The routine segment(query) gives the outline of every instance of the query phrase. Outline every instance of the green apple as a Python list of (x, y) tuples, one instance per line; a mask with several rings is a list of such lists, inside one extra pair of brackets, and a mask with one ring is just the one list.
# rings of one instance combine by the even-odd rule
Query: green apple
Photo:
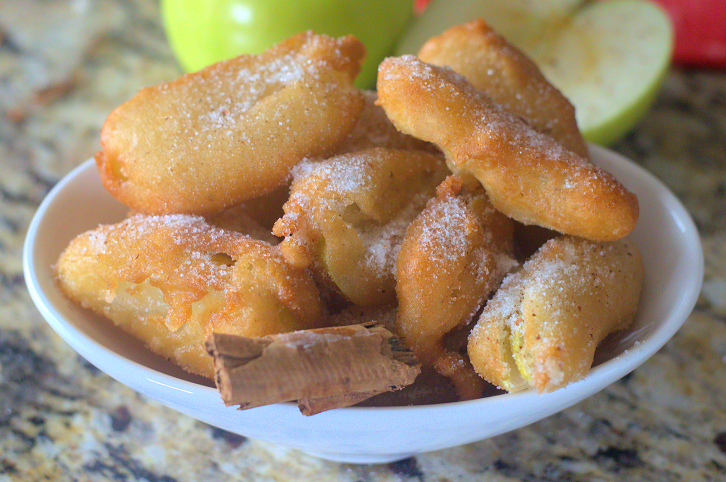
[(367, 51), (367, 56), (356, 84), (362, 88), (372, 88), (375, 84), (378, 64), (385, 56), (389, 55), (412, 16), (412, 0), (302, 0), (298, 1), (278, 0), (161, 0), (162, 20), (171, 46), (181, 65), (186, 71), (196, 71), (212, 63), (243, 54), (256, 54), (293, 35), (309, 29), (336, 37), (353, 34), (365, 44)]
[(667, 14), (657, 5), (647, 0), (544, 0), (537, 2), (522, 0), (434, 0), (407, 30), (395, 51), (396, 55), (416, 53), (426, 40), (452, 26), (480, 17), (534, 60), (548, 79), (566, 95), (575, 106), (578, 124), (585, 138), (592, 143), (609, 145), (617, 141), (635, 125), (651, 105), (657, 93), (670, 62), (673, 46), (673, 28)]

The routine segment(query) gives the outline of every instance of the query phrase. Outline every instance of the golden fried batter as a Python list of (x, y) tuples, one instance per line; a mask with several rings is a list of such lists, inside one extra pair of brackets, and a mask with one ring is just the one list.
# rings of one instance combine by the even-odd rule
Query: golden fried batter
[(398, 131), (386, 115), (385, 111), (377, 103), (377, 93), (373, 91), (362, 91), (365, 101), (365, 105), (356, 125), (353, 130), (336, 154), (350, 153), (369, 148), (380, 147), (438, 152), (438, 148), (431, 144)]
[(451, 28), (440, 35), (431, 38), (420, 49), (417, 56), (424, 62), (436, 65), (447, 66), (463, 76), (473, 85), (484, 92), (496, 102), (525, 120), (537, 131), (551, 136), (563, 146), (582, 157), (589, 158), (587, 145), (578, 128), (573, 105), (546, 79), (534, 62), (491, 28), (483, 20), (479, 19)]
[(213, 332), (258, 336), (320, 326), (323, 310), (315, 284), (307, 272), (290, 267), (284, 262), (277, 248), (239, 233), (213, 227), (197, 216), (183, 215), (146, 216), (137, 214), (118, 224), (103, 226), (76, 237), (61, 255), (56, 266), (57, 278), (61, 289), (70, 299), (105, 316), (143, 342), (153, 351), (169, 358), (188, 371), (209, 377), (213, 377), (213, 362), (204, 348), (204, 340)]
[(118, 199), (138, 212), (149, 214), (180, 213), (208, 214), (217, 212), (273, 190), (288, 181), (290, 168), (303, 158), (331, 153), (344, 141), (355, 125), (364, 103), (361, 92), (352, 86), (365, 54), (364, 46), (352, 36), (336, 39), (307, 32), (290, 38), (260, 55), (248, 55), (221, 62), (171, 82), (144, 89), (112, 112), (104, 124), (101, 135), (102, 151), (95, 156), (104, 186)]
[(627, 240), (599, 243), (567, 236), (562, 236), (546, 242), (521, 270), (507, 277), (499, 290), (488, 303), (469, 337), (468, 354), (477, 372), (490, 382), (511, 392), (531, 388), (541, 392), (548, 392), (564, 386), (585, 376), (592, 364), (597, 345), (610, 333), (624, 329), (630, 324), (637, 310), (643, 279), (643, 267), (640, 254), (635, 244)]
[(423, 364), (432, 366), (441, 374), (451, 379), (461, 400), (481, 397), (484, 388), (483, 382), (466, 359), (459, 354), (446, 348), (444, 338), (447, 333), (471, 321), (483, 303), (497, 287), (509, 269), (515, 265), (512, 255), (513, 221), (494, 209), (481, 188), (473, 192), (460, 192), (462, 183), (459, 178), (450, 175), (437, 189), (436, 195), (409, 227), (401, 246), (396, 265), (396, 288), (399, 304), (396, 322), (397, 332), (417, 355)]
[(274, 225), (273, 234), (286, 237), (280, 246), (287, 261), (298, 267), (310, 267), (328, 283), (349, 300), (358, 305), (379, 305), (391, 302), (395, 299), (395, 285), (393, 271), (396, 252), (408, 225), (434, 194), (435, 188), (446, 176), (447, 170), (442, 156), (426, 152), (383, 148), (372, 148), (319, 161), (306, 162), (296, 167), (289, 201), (284, 206), (285, 215)]
[(249, 208), (245, 203), (226, 210), (218, 214), (205, 217), (206, 221), (213, 226), (226, 230), (238, 232), (249, 236), (254, 239), (259, 240), (275, 245), (279, 243), (279, 239), (272, 234), (269, 227), (265, 227), (256, 219), (250, 215)]
[(398, 129), (403, 132), (438, 145), (445, 154), (449, 165), (456, 174), (474, 176), (484, 187), (493, 205), (499, 210), (522, 223), (540, 225), (560, 232), (595, 240), (616, 240), (632, 232), (638, 217), (638, 199), (612, 176), (575, 153), (564, 148), (550, 137), (536, 131), (514, 114), (504, 109), (449, 68), (427, 64), (412, 56), (385, 59), (379, 68), (378, 85), (379, 102)]

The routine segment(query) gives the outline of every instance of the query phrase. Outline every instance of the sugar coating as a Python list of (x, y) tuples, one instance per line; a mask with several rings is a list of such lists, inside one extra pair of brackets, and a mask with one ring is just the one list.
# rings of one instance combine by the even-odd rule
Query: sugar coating
[(434, 194), (436, 184), (445, 177), (447, 171), (442, 156), (424, 151), (378, 147), (372, 147), (322, 160), (306, 159), (292, 169), (292, 182), (289, 199), (284, 208), (285, 214), (273, 228), (274, 234), (286, 237), (281, 246), (286, 258), (295, 265), (306, 266), (311, 263), (324, 278), (328, 279), (348, 297), (363, 305), (386, 303), (394, 299), (394, 281), (395, 261), (407, 227)]
[(494, 206), (503, 213), (525, 224), (537, 224), (560, 232), (598, 241), (611, 241), (623, 237), (633, 230), (638, 217), (637, 198), (612, 176), (590, 162), (587, 158), (565, 148), (551, 137), (534, 129), (520, 117), (505, 109), (450, 68), (428, 64), (413, 56), (387, 58), (380, 66), (378, 81), (379, 102), (399, 130), (435, 144), (446, 154), (447, 162), (457, 174), (474, 177), (484, 186)]
[(529, 387), (542, 391), (550, 391), (583, 377), (591, 366), (597, 344), (610, 333), (625, 328), (635, 316), (643, 280), (642, 260), (636, 246), (625, 240), (598, 243), (567, 236), (562, 236), (548, 241), (516, 272), (506, 277), (499, 290), (486, 306), (469, 339), (469, 353), (479, 372), (493, 383), (513, 391)]
[(356, 124), (364, 103), (362, 95), (352, 84), (365, 51), (361, 43), (352, 37), (337, 39), (306, 32), (286, 40), (260, 55), (241, 56), (212, 65), (198, 72), (185, 75), (171, 82), (144, 89), (109, 115), (102, 130), (101, 139), (102, 150), (96, 157), (104, 186), (118, 199), (136, 211), (148, 214), (184, 213), (209, 215), (269, 192), (285, 184), (292, 166), (306, 156), (317, 156), (332, 152), (345, 140)]

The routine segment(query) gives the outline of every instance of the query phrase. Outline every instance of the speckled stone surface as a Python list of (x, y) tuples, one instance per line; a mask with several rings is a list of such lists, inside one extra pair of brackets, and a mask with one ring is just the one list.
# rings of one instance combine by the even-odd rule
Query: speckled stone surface
[(143, 87), (174, 78), (180, 74), (159, 25), (158, 5), (152, 1), (33, 0), (0, 4), (0, 481), (72, 480), (167, 481), (233, 480), (396, 481), (718, 481), (726, 480), (726, 72), (672, 69), (649, 116), (614, 149), (643, 165), (666, 183), (690, 210), (699, 228), (706, 257), (706, 271), (702, 293), (695, 310), (675, 337), (647, 363), (607, 389), (567, 410), (525, 428), (483, 441), (379, 466), (339, 464), (316, 459), (302, 453), (223, 432), (170, 410), (119, 384), (84, 361), (49, 328), (31, 302), (24, 283), (21, 265), (21, 248), (31, 216), (46, 193), (67, 172), (97, 150), (99, 129), (108, 112)]

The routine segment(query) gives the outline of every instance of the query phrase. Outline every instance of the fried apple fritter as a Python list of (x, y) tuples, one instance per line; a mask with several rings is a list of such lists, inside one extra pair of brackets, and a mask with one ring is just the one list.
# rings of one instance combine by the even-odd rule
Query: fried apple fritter
[(354, 129), (335, 154), (341, 154), (350, 153), (375, 147), (380, 147), (438, 152), (438, 148), (431, 144), (398, 131), (386, 115), (385, 111), (377, 103), (377, 93), (373, 91), (362, 91), (365, 101), (365, 105)]
[(491, 28), (481, 18), (461, 25), (454, 26), (437, 36), (430, 38), (420, 49), (417, 56), (426, 63), (449, 67), (466, 78), (470, 83), (487, 94), (491, 99), (525, 120), (538, 132), (551, 136), (564, 147), (585, 158), (589, 158), (588, 147), (577, 125), (574, 107), (564, 95), (547, 80), (533, 61)]
[(561, 236), (546, 242), (520, 270), (506, 278), (495, 295), (486, 305), (469, 338), (467, 350), (472, 363), (478, 373), (493, 384), (512, 392), (532, 388), (540, 392), (549, 392), (582, 378), (591, 367), (598, 344), (610, 333), (627, 328), (636, 314), (643, 282), (643, 266), (641, 256), (635, 244), (627, 240), (611, 242), (593, 242), (579, 238)]
[(211, 226), (198, 216), (184, 215), (148, 216), (137, 214), (117, 224), (102, 226), (76, 237), (61, 255), (55, 267), (60, 289), (72, 300), (110, 319), (115, 324), (140, 340), (156, 353), (169, 358), (188, 371), (213, 378), (213, 362), (203, 345), (212, 331), (253, 337), (320, 326), (323, 309), (316, 286), (308, 273), (291, 267), (285, 263), (277, 248), (239, 233)]
[(380, 148), (372, 148), (319, 161), (305, 162), (296, 167), (289, 200), (284, 206), (285, 215), (274, 225), (273, 234), (285, 237), (280, 246), (285, 257), (294, 267), (309, 267), (351, 302), (363, 306), (381, 305), (395, 301), (395, 285), (393, 271), (396, 253), (408, 225), (434, 194), (435, 188), (446, 176), (447, 171), (442, 155), (420, 151)]
[(249, 236), (254, 239), (263, 241), (272, 245), (278, 244), (279, 240), (270, 232), (271, 226), (267, 227), (262, 225), (256, 218), (250, 215), (250, 207), (244, 204), (227, 209), (218, 214), (212, 215), (205, 217), (206, 221), (213, 226), (226, 230), (238, 232)]
[(212, 65), (198, 72), (185, 75), (174, 81), (144, 89), (112, 112), (103, 125), (101, 136), (102, 149), (95, 157), (104, 186), (119, 200), (138, 212), (149, 214), (185, 213), (211, 214), (274, 190), (288, 182), (290, 168), (305, 157), (331, 154), (343, 142), (355, 126), (364, 104), (362, 94), (352, 85), (365, 54), (364, 46), (352, 36), (336, 39), (307, 32), (290, 38), (259, 55), (246, 55)]
[(484, 187), (493, 205), (500, 211), (525, 224), (535, 224), (564, 233), (599, 241), (620, 239), (631, 232), (638, 218), (638, 199), (611, 175), (573, 152), (564, 148), (552, 138), (536, 131), (516, 115), (506, 110), (449, 68), (427, 64), (412, 56), (385, 59), (379, 68), (378, 85), (379, 103), (399, 130), (439, 146), (445, 154), (450, 168), (457, 174), (478, 180)]
[(425, 365), (432, 366), (441, 374), (451, 379), (461, 400), (481, 397), (484, 389), (483, 383), (469, 362), (460, 354), (445, 347), (444, 338), (446, 334), (470, 322), (484, 302), (497, 287), (506, 274), (516, 263), (513, 259), (513, 221), (494, 209), (481, 188), (473, 192), (461, 190), (463, 182), (455, 176), (449, 176), (437, 189), (436, 195), (408, 228), (396, 262), (396, 291), (399, 302), (396, 324), (397, 332)]

